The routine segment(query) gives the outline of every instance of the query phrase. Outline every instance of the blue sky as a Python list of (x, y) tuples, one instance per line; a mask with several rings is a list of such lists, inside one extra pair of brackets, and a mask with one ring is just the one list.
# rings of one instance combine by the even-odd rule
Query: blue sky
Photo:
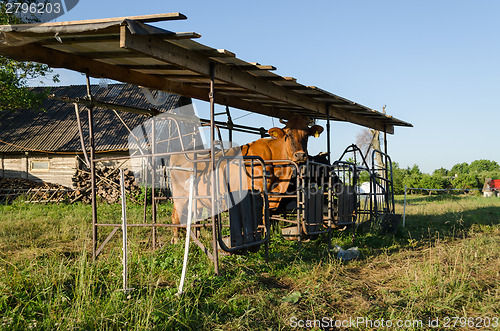
[[(413, 124), (414, 128), (395, 128), (395, 134), (388, 136), (389, 152), (393, 160), (405, 167), (416, 164), (426, 173), (440, 167), (451, 168), (455, 163), (486, 159), (500, 162), (498, 143), (500, 135), (500, 84), (499, 1), (391, 1), (387, 0), (273, 1), (106, 1), (80, 0), (79, 4), (71, 11), (57, 20), (62, 21), (174, 12), (181, 12), (189, 18), (184, 21), (158, 23), (154, 24), (176, 32), (193, 31), (203, 35), (198, 41), (211, 47), (228, 49), (244, 60), (277, 66), (279, 75), (296, 77), (299, 83), (316, 86), (379, 111), (386, 105), (388, 114)], [(337, 158), (347, 146), (354, 142), (362, 127), (350, 123), (332, 122), (332, 158)], [(236, 122), (270, 128), (273, 124), (272, 120), (256, 115), (249, 115)], [(61, 75), (61, 84), (85, 84), (84, 76), (67, 71), (59, 71)], [(311, 153), (327, 150), (325, 139), (311, 138), (309, 148)], [(208, 104), (200, 102), (196, 105), (203, 118), (208, 111)], [(252, 136), (239, 136), (241, 144), (253, 140)], [(237, 118), (241, 112), (235, 111), (233, 117)]]

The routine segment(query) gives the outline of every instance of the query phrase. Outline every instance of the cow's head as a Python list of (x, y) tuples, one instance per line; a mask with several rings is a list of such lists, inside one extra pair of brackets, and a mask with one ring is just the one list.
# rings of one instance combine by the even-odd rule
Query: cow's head
[(280, 119), (280, 122), (287, 125), (283, 129), (275, 127), (271, 128), (268, 132), (272, 138), (282, 141), (282, 145), (286, 154), (288, 159), (297, 162), (303, 162), (307, 160), (307, 144), (309, 135), (317, 137), (323, 132), (323, 127), (318, 125), (308, 126), (308, 119), (301, 117), (295, 117), (285, 122)]

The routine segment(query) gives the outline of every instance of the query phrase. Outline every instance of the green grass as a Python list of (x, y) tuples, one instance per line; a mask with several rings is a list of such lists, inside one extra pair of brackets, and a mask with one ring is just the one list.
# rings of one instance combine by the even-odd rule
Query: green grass
[[(349, 233), (335, 232), (331, 241), (345, 248), (355, 245), (360, 248), (361, 256), (356, 261), (340, 262), (323, 238), (300, 245), (283, 240), (275, 229), (270, 244), (270, 263), (265, 263), (263, 250), (244, 256), (221, 256), (221, 276), (214, 276), (212, 264), (194, 244), (191, 249), (185, 293), (179, 297), (175, 295), (182, 267), (183, 245), (170, 245), (170, 231), (161, 229), (159, 236), (162, 247), (154, 251), (149, 248), (149, 230), (129, 228), (129, 284), (136, 289), (128, 294), (121, 292), (121, 241), (119, 236), (113, 239), (96, 262), (91, 259), (91, 214), (89, 205), (35, 205), (18, 202), (8, 205), (0, 205), (0, 329), (11, 330), (39, 329), (46, 330), (94, 330), (98, 329), (167, 330), (290, 330), (294, 320), (320, 320), (324, 317), (340, 320), (359, 317), (374, 320), (422, 320), (424, 324), (430, 319), (457, 316), (471, 318), (500, 316), (500, 199), (463, 196), (409, 196), (406, 211), (406, 226), (393, 235), (370, 232), (359, 234), (353, 244)], [(100, 221), (119, 223), (120, 205), (99, 205)], [(142, 206), (129, 205), (128, 216), (130, 222), (142, 222)], [(171, 208), (162, 205), (161, 218), (167, 220)], [(402, 212), (402, 197), (397, 197), (397, 211)], [(371, 329), (363, 324), (354, 329)]]

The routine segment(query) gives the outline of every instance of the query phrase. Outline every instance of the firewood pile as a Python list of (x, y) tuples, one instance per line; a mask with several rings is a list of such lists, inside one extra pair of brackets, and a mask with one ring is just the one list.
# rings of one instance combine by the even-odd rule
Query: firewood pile
[(25, 202), (59, 202), (74, 198), (74, 190), (68, 189), (61, 185), (44, 182), (35, 181), (23, 178), (0, 178), (0, 203), (6, 203), (4, 202), (12, 201), (21, 196)]
[[(110, 166), (102, 165), (96, 165), (96, 191), (97, 197), (109, 203), (116, 203), (120, 201), (120, 174), (119, 169)], [(87, 169), (78, 169), (72, 179), (75, 188), (76, 194), (83, 203), (91, 203), (91, 172)], [(137, 200), (136, 196), (140, 193), (140, 188), (135, 179), (133, 172), (127, 169), (128, 170), (124, 170), (124, 181), (127, 197), (130, 197), (133, 201)]]
[(42, 182), (35, 181), (23, 178), (6, 178), (0, 177), (0, 189), (21, 189), (44, 188), (65, 188), (60, 185)]

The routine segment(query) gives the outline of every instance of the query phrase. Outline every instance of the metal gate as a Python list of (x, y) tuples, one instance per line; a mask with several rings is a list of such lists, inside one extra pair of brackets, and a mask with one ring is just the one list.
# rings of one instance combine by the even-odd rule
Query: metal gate
[(267, 187), (267, 179), (265, 173), (265, 164), (262, 158), (254, 156), (224, 156), (219, 159), (216, 165), (216, 206), (218, 213), (217, 232), (219, 245), (226, 252), (237, 252), (256, 249), (262, 244), (266, 244), (266, 256), (267, 254), (267, 245), (270, 234), (269, 205)]

